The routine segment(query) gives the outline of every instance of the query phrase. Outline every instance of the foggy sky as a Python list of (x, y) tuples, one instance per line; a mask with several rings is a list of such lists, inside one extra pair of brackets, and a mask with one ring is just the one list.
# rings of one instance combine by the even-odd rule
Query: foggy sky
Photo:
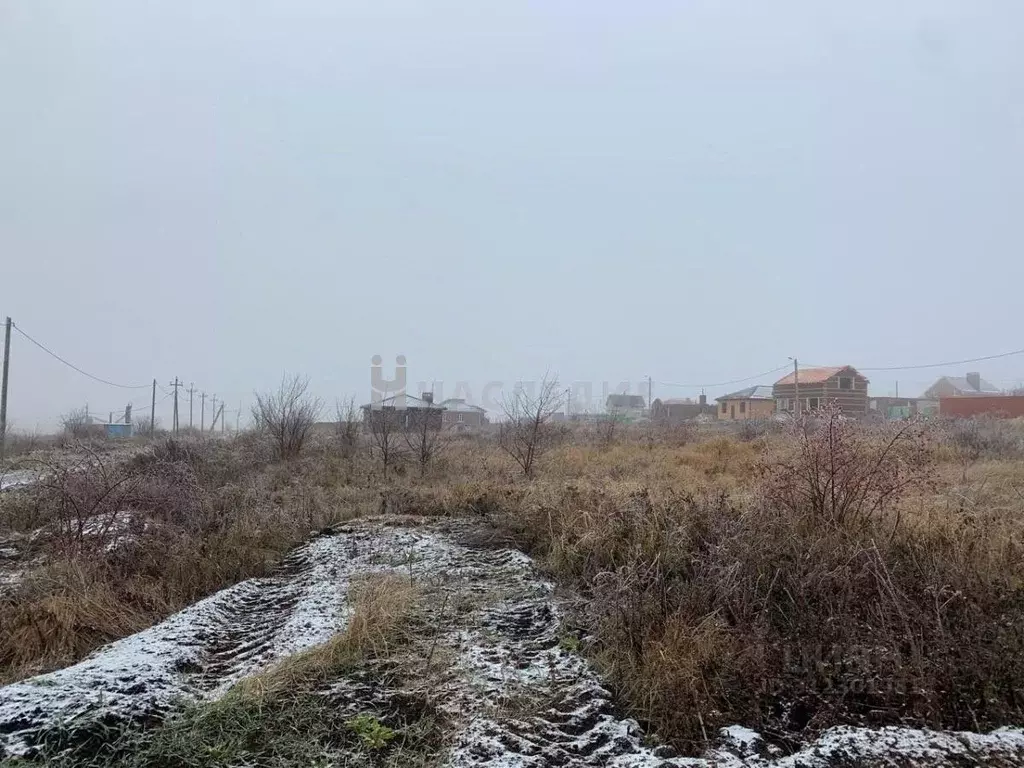
[[(368, 400), (370, 357), (407, 356), (410, 382), (441, 380), (448, 397), (461, 380), (476, 398), (485, 384), (556, 373), (564, 383), (655, 380), (656, 397), (695, 396), (699, 391), (657, 383), (715, 383), (767, 371), (796, 356), (804, 363), (879, 367), (964, 359), (1023, 347), (1020, 315), (1024, 265), (1024, 3), (980, 0), (834, 3), (782, 1), (440, 0), (214, 0), (207, 2), (0, 0), (0, 312), (78, 366), (106, 379), (131, 384), (180, 377), (236, 407), (289, 371), (308, 374), (318, 395)], [(118, 390), (86, 379), (14, 335), (9, 412), (15, 428), (48, 427), (60, 412), (88, 403), (97, 412), (149, 404), (147, 391)], [(1024, 380), (1024, 356), (939, 370), (868, 373), (875, 394), (917, 394), (940, 375), (976, 370), (1001, 387)]]

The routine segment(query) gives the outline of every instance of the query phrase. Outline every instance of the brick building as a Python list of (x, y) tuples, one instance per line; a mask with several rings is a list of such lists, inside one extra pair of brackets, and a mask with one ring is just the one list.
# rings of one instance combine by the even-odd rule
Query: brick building
[[(795, 413), (813, 412), (831, 403), (838, 407), (842, 414), (847, 416), (864, 417), (868, 412), (868, 380), (851, 366), (838, 366), (801, 369), (797, 375), (792, 373), (776, 382), (772, 389), (778, 412)], [(799, 409), (795, 402), (799, 390)]]

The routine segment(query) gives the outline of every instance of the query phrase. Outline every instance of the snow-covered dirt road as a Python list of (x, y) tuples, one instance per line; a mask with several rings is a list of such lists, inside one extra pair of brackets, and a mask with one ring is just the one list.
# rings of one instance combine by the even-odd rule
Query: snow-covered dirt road
[[(0, 747), (14, 754), (29, 753), (54, 725), (85, 729), (102, 718), (106, 723), (159, 717), (180, 701), (217, 698), (235, 682), (297, 652), (322, 643), (347, 624), (346, 592), (352, 580), (373, 573), (394, 572), (420, 584), (430, 624), (438, 629), (430, 653), (447, 666), (438, 699), (450, 725), (449, 749), (437, 762), (450, 768), (537, 768), (559, 766), (626, 768), (678, 768), (682, 766), (748, 766), (906, 765), (1024, 763), (1024, 732), (1006, 729), (990, 734), (947, 734), (898, 729), (833, 729), (796, 755), (782, 756), (744, 728), (733, 728), (722, 734), (721, 747), (702, 758), (682, 758), (646, 747), (637, 724), (620, 716), (607, 689), (567, 637), (556, 592), (523, 553), (490, 545), (475, 524), (463, 521), (373, 519), (347, 524), (297, 550), (272, 576), (247, 581), (205, 599), (154, 627), (104, 647), (83, 662), (63, 670), (0, 688)], [(347, 690), (343, 680), (335, 693)]]

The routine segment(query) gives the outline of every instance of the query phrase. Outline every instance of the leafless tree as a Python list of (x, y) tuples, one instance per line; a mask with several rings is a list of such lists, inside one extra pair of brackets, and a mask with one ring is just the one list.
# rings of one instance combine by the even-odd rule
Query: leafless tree
[(398, 414), (382, 407), (376, 410), (370, 408), (365, 413), (365, 423), (370, 436), (370, 455), (381, 464), (384, 479), (386, 480), (389, 469), (400, 462), (403, 458), (404, 441), (402, 437), (403, 428)]
[(299, 455), (322, 410), (322, 401), (308, 393), (309, 379), (296, 375), (283, 377), (280, 386), (275, 392), (255, 394), (256, 403), (252, 408), (252, 417), (256, 430), (266, 433), (273, 439), (279, 458), (286, 459)]
[(526, 476), (532, 476), (536, 459), (556, 441), (561, 432), (551, 421), (553, 414), (559, 409), (561, 402), (561, 393), (556, 379), (545, 375), (541, 381), (536, 395), (532, 395), (522, 387), (518, 387), (503, 402), (504, 419), (500, 426), (499, 441), (501, 448), (513, 458)]
[(357, 447), (360, 427), (359, 414), (353, 395), (346, 398), (348, 399), (336, 401), (336, 438), (342, 454), (347, 457), (354, 455)]
[(443, 424), (443, 411), (439, 408), (429, 410), (412, 420), (410, 424), (403, 432), (404, 441), (411, 454), (419, 465), (421, 475), (425, 475), (428, 467), (436, 458), (440, 456), (451, 442), (453, 432)]
[(149, 417), (145, 417), (134, 422), (132, 426), (133, 435), (142, 436), (155, 437), (156, 433), (163, 431), (162, 423), (161, 419), (157, 418), (151, 421)]
[(65, 435), (77, 439), (88, 437), (89, 416), (86, 408), (80, 408), (61, 415), (61, 422)]

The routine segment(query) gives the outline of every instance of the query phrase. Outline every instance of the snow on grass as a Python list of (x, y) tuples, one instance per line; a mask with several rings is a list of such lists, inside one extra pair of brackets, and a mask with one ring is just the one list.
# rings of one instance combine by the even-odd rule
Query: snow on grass
[(108, 720), (129, 721), (165, 711), (179, 700), (218, 697), (239, 679), (254, 674), (290, 655), (324, 643), (345, 627), (348, 611), (345, 598), (352, 578), (392, 568), (391, 560), (409, 561), (411, 552), (419, 559), (416, 567), (432, 571), (448, 550), (442, 543), (424, 544), (422, 537), (398, 529), (389, 535), (359, 531), (317, 538), (286, 559), (278, 574), (239, 583), (196, 603), (155, 626), (105, 646), (83, 661), (68, 668), (0, 688), (0, 747), (16, 755), (28, 751), (44, 729), (59, 724), (84, 727), (101, 716)]
[[(544, 768), (551, 765), (610, 768), (820, 768), (832, 765), (902, 765), (1024, 763), (1024, 731), (1006, 728), (989, 734), (950, 733), (898, 728), (833, 728), (795, 754), (784, 756), (751, 729), (735, 726), (720, 731), (719, 746), (700, 758), (677, 758), (667, 747), (651, 748), (634, 720), (623, 718), (591, 665), (562, 640), (562, 610), (553, 588), (520, 552), (466, 548), (456, 543), (461, 523), (446, 521), (407, 529), (377, 519), (342, 526), (334, 535), (317, 538), (285, 560), (276, 574), (238, 584), (195, 604), (154, 627), (104, 647), (85, 661), (63, 670), (0, 688), (0, 752), (27, 753), (46, 728), (62, 723), (85, 728), (97, 718), (127, 721), (167, 710), (182, 699), (215, 699), (241, 678), (260, 671), (279, 660), (325, 642), (347, 624), (347, 592), (353, 580), (381, 572), (397, 573), (430, 585), (429, 606), (445, 657), (453, 660), (440, 707), (452, 723), (451, 748), (441, 761), (449, 768)], [(352, 681), (339, 681), (335, 693), (351, 692), (353, 712), (368, 705)], [(389, 691), (377, 690), (374, 701), (386, 699)]]
[(9, 470), (8, 472), (0, 471), (0, 491), (32, 484), (38, 480), (40, 472), (33, 470)]

